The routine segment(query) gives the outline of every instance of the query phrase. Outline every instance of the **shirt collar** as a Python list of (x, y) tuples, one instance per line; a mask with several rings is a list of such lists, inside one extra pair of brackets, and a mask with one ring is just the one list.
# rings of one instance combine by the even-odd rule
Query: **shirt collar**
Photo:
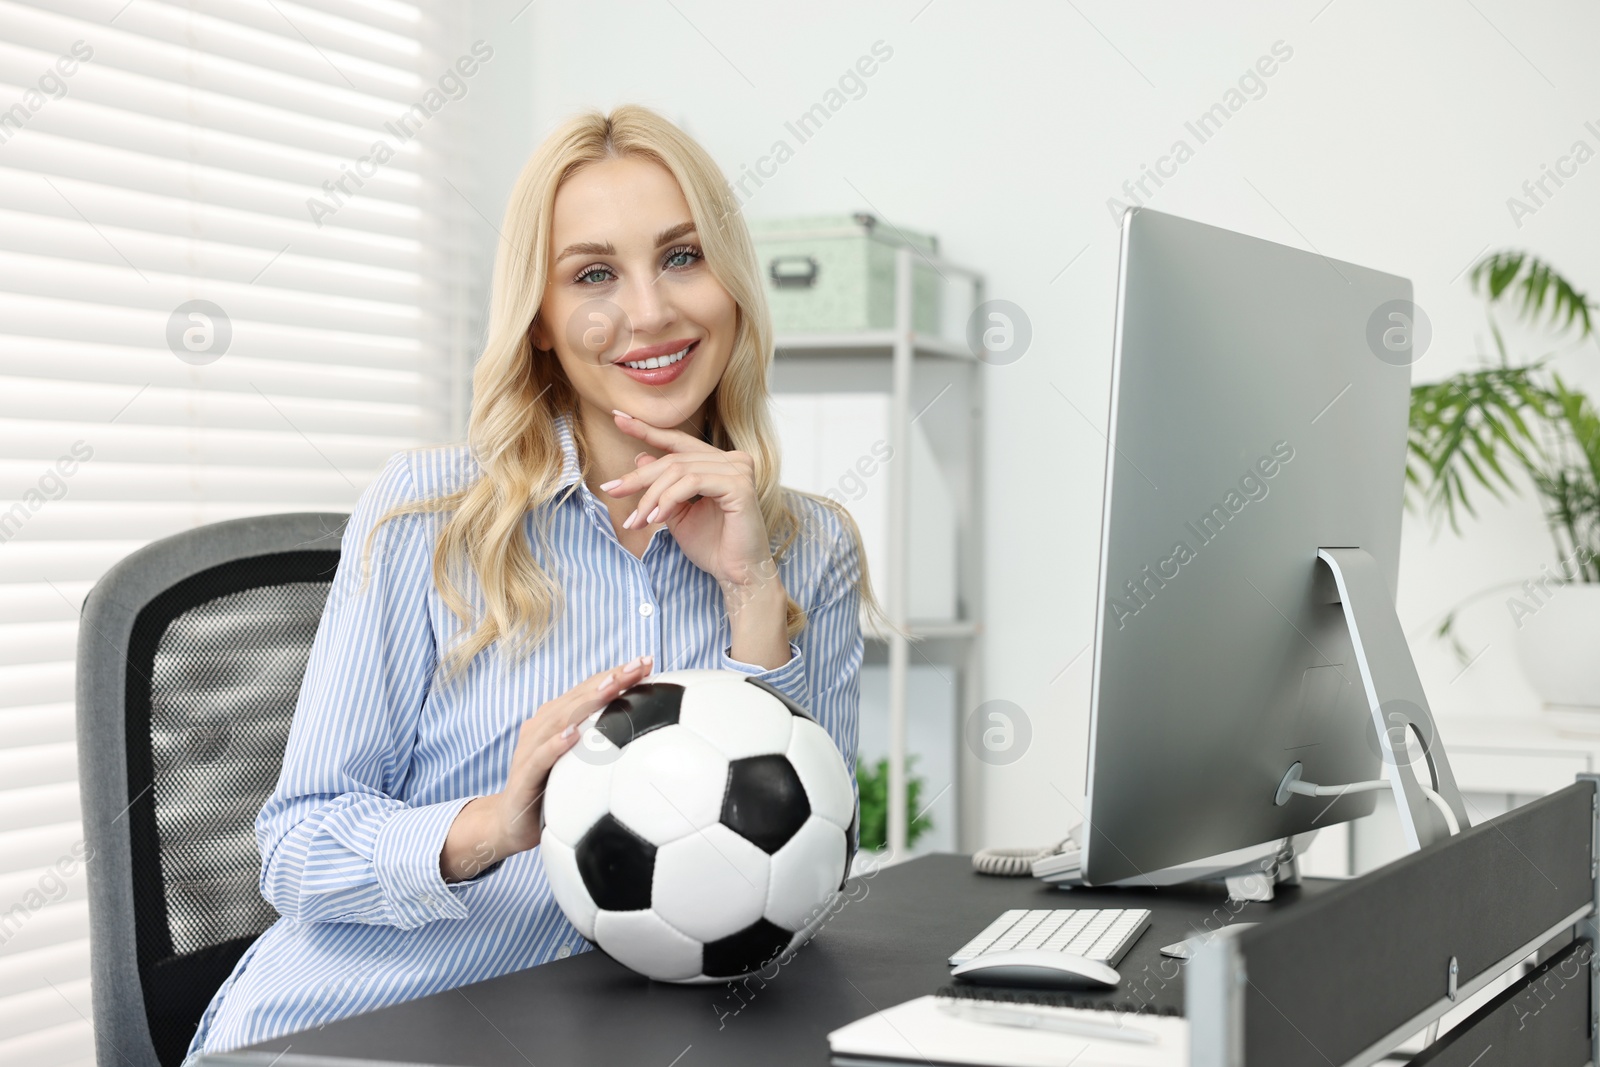
[(556, 430), (559, 443), (563, 456), (563, 466), (557, 485), (557, 490), (564, 489), (581, 479), (582, 474), (571, 422), (571, 414), (561, 413), (556, 418)]

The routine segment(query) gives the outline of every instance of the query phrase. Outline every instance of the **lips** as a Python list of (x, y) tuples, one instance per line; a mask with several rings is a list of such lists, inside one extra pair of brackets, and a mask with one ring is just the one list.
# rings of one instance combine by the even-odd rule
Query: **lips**
[[(667, 384), (680, 376), (697, 353), (699, 341), (687, 341), (679, 340), (630, 351), (625, 358), (612, 364), (625, 374), (639, 382), (657, 386)], [(658, 361), (659, 365), (652, 367), (636, 367), (627, 365), (646, 360)]]

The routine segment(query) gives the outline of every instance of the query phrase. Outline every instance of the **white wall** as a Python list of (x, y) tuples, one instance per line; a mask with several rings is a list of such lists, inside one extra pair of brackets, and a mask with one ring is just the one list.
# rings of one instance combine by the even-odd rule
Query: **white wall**
[[(1600, 37), (1600, 9), (1574, 1), (1528, 5), (1492, 0), (1149, 3), (822, 2), (778, 7), (726, 0), (676, 0), (622, 5), (533, 4), (508, 31), (534, 33), (532, 144), (576, 108), (637, 101), (658, 108), (700, 138), (732, 178), (768, 152), (789, 121), (822, 99), (843, 72), (882, 40), (893, 55), (746, 203), (751, 215), (865, 210), (940, 235), (948, 256), (988, 271), (991, 294), (1025, 307), (1034, 328), (1033, 348), (1018, 363), (988, 369), (989, 567), (987, 697), (1016, 701), (1033, 720), (1034, 746), (1021, 762), (990, 770), (980, 802), (985, 844), (1042, 841), (1058, 836), (1083, 785), (1089, 657), (1060, 673), (1091, 638), (1104, 441), (1055, 391), (1105, 427), (1117, 241), (1105, 201), (1188, 133), (1183, 124), (1214, 104), (1279, 40), (1294, 51), (1252, 98), (1147, 201), (1156, 208), (1411, 277), (1436, 333), (1417, 374), (1433, 378), (1465, 366), (1487, 343), (1482, 310), (1461, 272), (1486, 248), (1524, 245), (1549, 258), (1580, 284), (1600, 288), (1600, 160), (1590, 162), (1518, 229), (1505, 201), (1580, 138), (1600, 148), (1600, 91), (1591, 51)], [(1490, 506), (1461, 542), (1408, 519), (1399, 601), (1431, 695), (1442, 715), (1528, 711), (1533, 700), (1511, 654), (1503, 602), (1491, 601), (1466, 620), (1467, 644), (1488, 649), (1467, 674), (1424, 633), (1457, 596), (1499, 577), (1532, 574), (1550, 553), (1537, 511), (1527, 498), (1508, 510)], [(1594, 347), (1571, 365), (1590, 386), (1600, 385)]]

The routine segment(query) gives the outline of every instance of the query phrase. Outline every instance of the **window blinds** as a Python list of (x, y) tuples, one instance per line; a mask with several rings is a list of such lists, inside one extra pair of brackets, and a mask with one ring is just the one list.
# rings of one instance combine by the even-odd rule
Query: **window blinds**
[(72, 699), (77, 610), (93, 582), (114, 562), (146, 541), (214, 520), (275, 511), (346, 509), (394, 450), (458, 435), (468, 341), (483, 289), (472, 269), (492, 254), (461, 236), (470, 176), (447, 171), (454, 101), (490, 49), (463, 47), (449, 8), (378, 0), (0, 0), (0, 606), (0, 1063), (91, 1064), (86, 891), (82, 873)]

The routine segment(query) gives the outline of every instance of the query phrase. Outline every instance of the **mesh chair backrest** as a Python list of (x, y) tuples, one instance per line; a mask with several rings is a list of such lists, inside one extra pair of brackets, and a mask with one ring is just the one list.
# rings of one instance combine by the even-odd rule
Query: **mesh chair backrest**
[(207, 1003), (250, 943), (278, 917), (259, 893), (260, 858), (254, 835), (254, 819), (276, 785), (308, 655), (338, 560), (338, 551), (319, 550), (277, 553), (232, 561), (192, 575), (150, 602), (138, 616), (129, 646), (126, 713), (129, 809), (138, 966), (153, 1043), (162, 1065), (179, 1064)]

